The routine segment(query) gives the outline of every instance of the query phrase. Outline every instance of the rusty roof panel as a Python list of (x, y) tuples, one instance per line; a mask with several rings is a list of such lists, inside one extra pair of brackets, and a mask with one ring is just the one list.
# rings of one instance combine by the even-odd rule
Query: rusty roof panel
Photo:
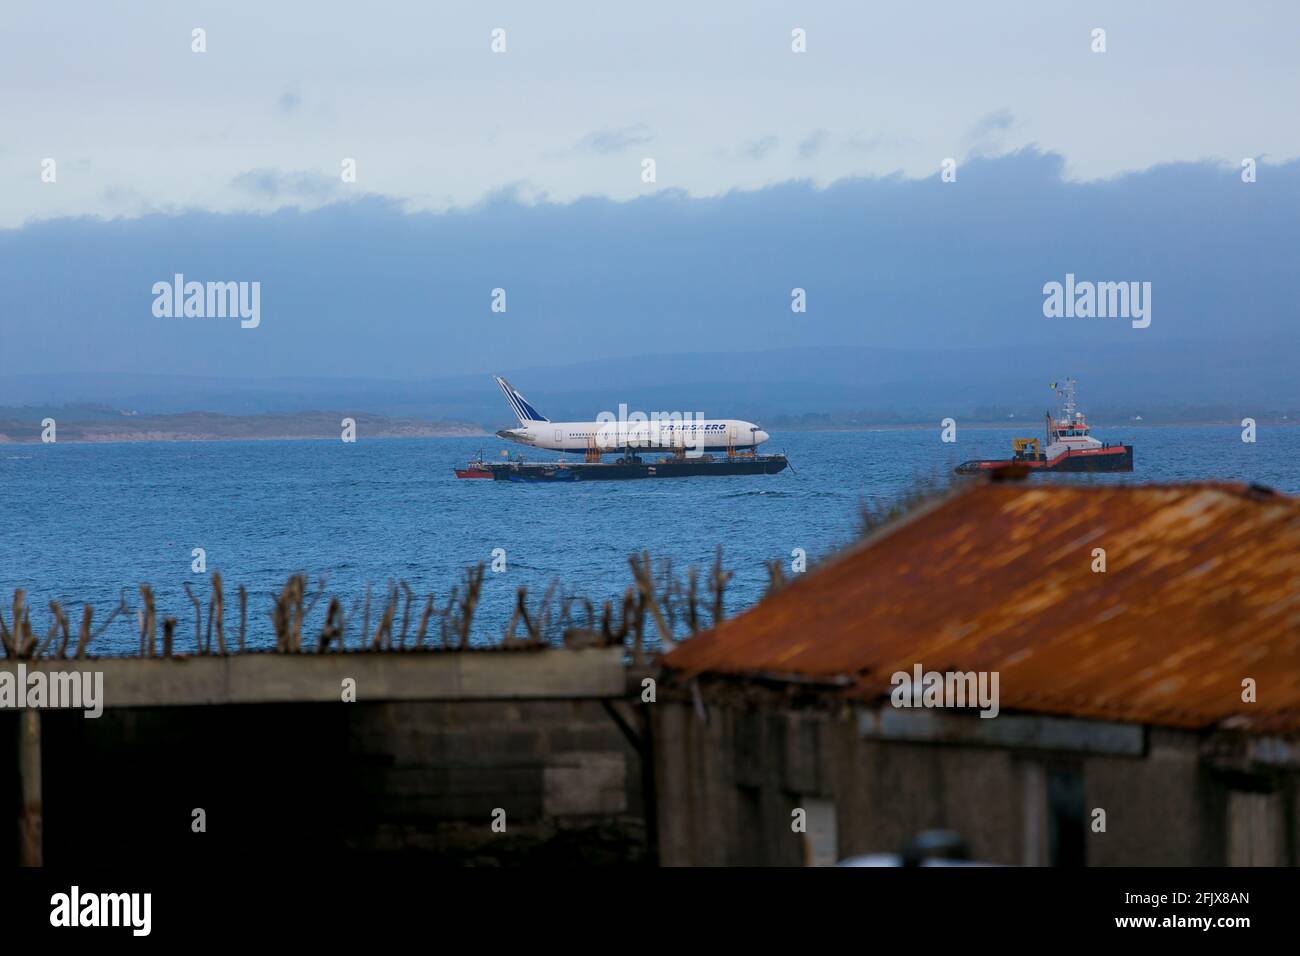
[[(816, 568), (760, 604), (665, 655), (666, 666), (685, 672), (851, 679), (855, 694), (870, 698), (889, 694), (891, 674), (921, 665), (928, 671), (998, 671), (1002, 709), (1194, 728), (1228, 724), (1262, 733), (1300, 731), (1300, 501), (1238, 484), (1095, 486), (987, 483), (933, 501)], [(1243, 679), (1256, 681), (1257, 703), (1242, 702)], [(1106, 571), (1092, 571), (1095, 547), (1106, 550)]]

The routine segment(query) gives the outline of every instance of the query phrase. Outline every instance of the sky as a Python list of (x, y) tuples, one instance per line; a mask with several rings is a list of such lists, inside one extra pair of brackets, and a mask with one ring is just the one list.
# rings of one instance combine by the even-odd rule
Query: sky
[[(193, 208), (223, 211), (316, 205), (363, 192), (395, 199), (408, 209), (437, 210), (474, 204), (498, 191), (561, 202), (589, 195), (628, 199), (669, 188), (704, 197), (801, 178), (819, 185), (862, 175), (929, 176), (944, 158), (1008, 152), (1030, 145), (1065, 156), (1067, 179), (1091, 180), (1168, 162), (1212, 160), (1236, 165), (1245, 155), (1281, 161), (1300, 156), (1300, 127), (1292, 119), (1300, 88), (1294, 57), (1300, 6), (1291, 2), (932, 2), (927, 4), (838, 2), (475, 3), (312, 0), (3, 4), (0, 13), (0, 227), (65, 215), (126, 216)], [(56, 160), (57, 182), (41, 182), (41, 162)], [(356, 159), (356, 183), (341, 182), (341, 164)], [(194, 28), (206, 30), (206, 53), (192, 52)], [(791, 51), (794, 29), (806, 30), (806, 53)], [(641, 181), (645, 157), (656, 162), (656, 183)], [(1106, 30), (1106, 52), (1092, 52), (1095, 28)], [(495, 29), (505, 30), (505, 53), (491, 52)]]
[[(217, 376), (403, 378), (670, 354), (816, 347), (967, 348), (1203, 341), (1293, 343), (1300, 227), (1300, 71), (1293, 60), (1300, 5), (1285, 3), (802, 3), (181, 3), (141, 1), (0, 8), (0, 377), (108, 372)], [(1065, 278), (1153, 283), (1153, 324), (1045, 318), (1042, 287)], [(156, 316), (152, 286), (179, 273), (194, 281), (260, 282), (261, 325)], [(791, 312), (792, 290), (806, 290), (807, 313)], [(1257, 160), (1257, 182), (1241, 181), (1244, 157)], [(491, 312), (492, 289), (505, 289), (507, 312)], [(806, 52), (793, 52), (792, 30), (806, 31)], [(941, 180), (943, 160), (954, 159), (955, 183)], [(504, 30), (505, 53), (493, 52), (493, 30)], [(355, 160), (356, 182), (341, 176), (345, 160)]]

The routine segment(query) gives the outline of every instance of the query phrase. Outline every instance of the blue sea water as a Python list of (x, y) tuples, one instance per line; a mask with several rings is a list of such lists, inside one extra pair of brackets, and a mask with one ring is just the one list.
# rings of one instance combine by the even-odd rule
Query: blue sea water
[[(781, 475), (548, 485), (456, 479), (451, 471), (483, 446), (490, 457), (506, 447), (496, 439), (208, 442), (96, 444), (0, 445), (0, 612), (7, 618), (14, 588), (25, 588), (35, 630), (45, 633), (48, 601), (59, 600), (77, 627), (83, 602), (92, 603), (101, 622), (125, 587), (135, 608), (141, 581), (154, 587), (159, 614), (178, 617), (177, 650), (194, 650), (193, 609), (182, 588), (187, 580), (206, 601), (207, 579), (191, 572), (192, 548), (205, 549), (208, 570), (219, 569), (226, 583), (227, 634), (235, 629), (237, 585), (249, 589), (249, 644), (271, 644), (270, 597), (292, 572), (329, 576), (328, 588), (349, 606), (374, 584), (373, 629), (387, 581), (404, 578), (421, 597), (432, 589), (440, 605), (469, 564), (491, 560), (494, 548), (506, 549), (507, 570), (486, 575), (474, 630), (477, 641), (500, 635), (509, 619), (519, 584), (536, 599), (552, 579), (596, 602), (619, 598), (631, 580), (627, 555), (647, 549), (655, 559), (671, 558), (679, 573), (692, 564), (706, 569), (718, 544), (733, 575), (727, 606), (732, 614), (759, 599), (768, 580), (764, 562), (802, 548), (813, 561), (854, 539), (862, 505), (885, 506), (917, 485), (946, 481), (953, 466), (968, 458), (1005, 456), (1022, 428), (961, 429), (956, 444), (943, 444), (936, 429), (777, 433), (765, 450), (786, 450), (794, 466)], [(1183, 481), (1213, 479), (1256, 482), (1300, 494), (1300, 427), (1261, 427), (1256, 444), (1243, 443), (1235, 426), (1101, 428), (1098, 438), (1135, 444), (1135, 472), (1108, 476), (1036, 476), (1032, 481)], [(91, 646), (94, 653), (134, 653), (139, 641), (133, 623), (120, 618)], [(318, 632), (323, 601), (307, 623)]]

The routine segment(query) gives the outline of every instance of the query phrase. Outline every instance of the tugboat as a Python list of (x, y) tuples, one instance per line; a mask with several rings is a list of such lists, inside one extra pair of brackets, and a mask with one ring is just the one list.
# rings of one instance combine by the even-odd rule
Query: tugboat
[(458, 468), (454, 469), (457, 478), (470, 479), (493, 479), (494, 475), (483, 458), (483, 452), (481, 448), (475, 457), (470, 459), (465, 468)]
[(1133, 447), (1119, 443), (1104, 443), (1092, 437), (1084, 414), (1075, 409), (1075, 379), (1069, 378), (1062, 383), (1051, 383), (1061, 400), (1061, 407), (1057, 419), (1047, 412), (1045, 444), (1040, 444), (1039, 438), (1017, 438), (1013, 440), (1013, 455), (1011, 459), (973, 460), (962, 463), (954, 471), (959, 474), (974, 474), (1005, 467), (1022, 467), (1030, 471), (1075, 472), (1129, 472), (1133, 470)]

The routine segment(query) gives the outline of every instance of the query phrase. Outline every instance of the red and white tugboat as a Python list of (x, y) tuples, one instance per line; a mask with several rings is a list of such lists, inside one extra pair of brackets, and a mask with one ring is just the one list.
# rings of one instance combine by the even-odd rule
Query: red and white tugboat
[(1013, 456), (1008, 459), (966, 461), (954, 470), (960, 474), (980, 473), (987, 470), (1017, 465), (1035, 471), (1072, 472), (1124, 472), (1133, 470), (1133, 447), (1119, 443), (1104, 443), (1092, 437), (1084, 415), (1075, 408), (1075, 379), (1069, 378), (1062, 383), (1052, 383), (1062, 401), (1060, 411), (1055, 420), (1049, 412), (1046, 416), (1046, 444), (1041, 446), (1038, 438), (1018, 438), (1013, 440)]

